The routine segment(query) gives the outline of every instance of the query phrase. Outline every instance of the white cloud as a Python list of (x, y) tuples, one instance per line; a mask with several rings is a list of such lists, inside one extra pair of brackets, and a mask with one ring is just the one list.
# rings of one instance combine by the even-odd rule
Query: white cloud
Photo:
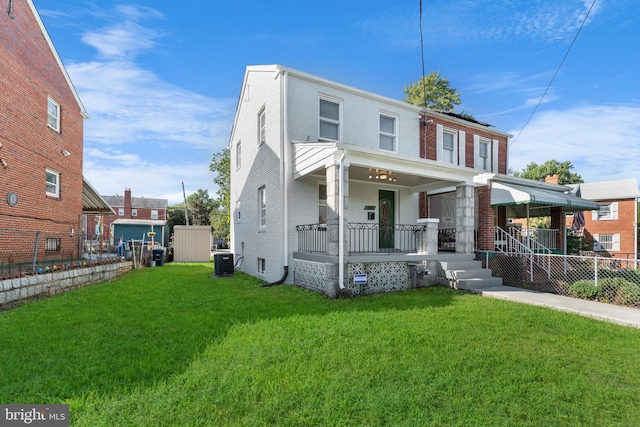
[[(564, 111), (552, 110), (538, 113), (518, 138), (509, 148), (510, 168), (516, 171), (523, 170), (531, 161), (539, 164), (552, 159), (562, 162), (569, 160), (574, 166), (573, 172), (578, 173), (586, 181), (599, 181), (629, 178), (640, 179), (640, 171), (637, 166), (637, 160), (640, 156), (640, 106), (583, 106)], [(520, 130), (508, 132), (516, 135)]]

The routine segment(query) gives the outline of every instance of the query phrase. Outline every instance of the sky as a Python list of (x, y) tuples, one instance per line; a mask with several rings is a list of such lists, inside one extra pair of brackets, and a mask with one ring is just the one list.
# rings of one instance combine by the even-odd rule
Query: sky
[(457, 109), (512, 135), (509, 146), (509, 168), (521, 172), (530, 162), (569, 161), (586, 182), (640, 177), (640, 7), (638, 0), (422, 0), (422, 21), (419, 0), (380, 1), (376, 0), (274, 1), (228, 0), (99, 0), (33, 0), (90, 118), (84, 122), (84, 175), (101, 195), (122, 195), (130, 187), (133, 197), (167, 198), (171, 206), (183, 200), (183, 184), (187, 196), (201, 188), (215, 199), (217, 190), (209, 167), (213, 155), (227, 147), (244, 72), (247, 65), (278, 64), (401, 101), (404, 85), (418, 80), (423, 72), (438, 71), (461, 95), (462, 104)]

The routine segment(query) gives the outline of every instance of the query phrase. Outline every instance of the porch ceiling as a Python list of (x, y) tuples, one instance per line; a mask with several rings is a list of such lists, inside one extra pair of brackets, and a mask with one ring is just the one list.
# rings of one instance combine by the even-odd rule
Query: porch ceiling
[[(464, 183), (473, 185), (473, 177), (478, 173), (472, 169), (430, 160), (405, 156), (393, 153), (336, 143), (295, 143), (294, 148), (294, 175), (296, 179), (307, 175), (324, 176), (326, 167), (339, 163), (342, 153), (347, 152), (344, 161), (349, 167), (349, 179), (362, 182), (383, 183), (411, 188), (415, 191), (424, 191), (457, 185)], [(387, 179), (381, 179), (381, 174), (387, 174)]]

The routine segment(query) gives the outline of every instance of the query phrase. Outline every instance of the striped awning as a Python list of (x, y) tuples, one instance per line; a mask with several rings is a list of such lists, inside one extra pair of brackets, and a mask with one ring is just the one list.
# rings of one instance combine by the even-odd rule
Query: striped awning
[(493, 182), (491, 190), (491, 206), (498, 206), (521, 205), (527, 204), (552, 207), (556, 206), (563, 207), (565, 211), (569, 211), (574, 210), (578, 211), (591, 210), (599, 210), (599, 205), (597, 203), (561, 192), (550, 191), (545, 189), (497, 182)]

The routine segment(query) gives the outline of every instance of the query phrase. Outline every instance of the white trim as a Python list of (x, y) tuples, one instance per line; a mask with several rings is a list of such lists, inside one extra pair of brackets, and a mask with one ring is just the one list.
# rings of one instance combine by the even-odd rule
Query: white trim
[[(318, 141), (342, 141), (343, 123), (343, 101), (342, 99), (322, 94), (319, 94), (318, 97)], [(338, 118), (337, 120), (326, 117), (320, 115), (320, 105), (321, 101), (332, 103), (338, 105)], [(337, 139), (326, 138), (321, 136), (321, 124), (323, 121), (329, 124), (336, 124), (338, 129), (337, 134)]]
[[(259, 111), (257, 115), (257, 134), (258, 146), (266, 142), (266, 108), (264, 104)], [(264, 117), (264, 123), (262, 122)]]
[[(60, 125), (61, 108), (59, 103), (50, 96), (48, 96), (47, 105), (47, 123), (48, 127), (54, 130), (59, 133), (61, 132)], [(51, 114), (50, 110), (49, 108), (51, 104), (55, 107), (55, 115)], [(53, 118), (55, 122), (53, 126), (51, 123), (49, 118)]]
[(499, 140), (494, 139), (493, 138), (491, 147), (493, 159), (492, 162), (492, 171), (494, 172), (498, 172), (499, 164)]
[(56, 181), (55, 184), (51, 183), (47, 180), (46, 181), (47, 186), (50, 185), (55, 185), (55, 190), (54, 192), (50, 192), (47, 188), (45, 188), (46, 192), (46, 195), (49, 196), (59, 198), (60, 196), (60, 173), (52, 169), (48, 168), (46, 168), (46, 175), (50, 174), (56, 177)]
[[(383, 151), (398, 152), (398, 123), (399, 121), (398, 116), (399, 115), (381, 111), (379, 114), (379, 118), (378, 122), (379, 126), (379, 149)], [(389, 133), (385, 132), (380, 129), (380, 121), (383, 117), (389, 119), (393, 120), (393, 133)], [(393, 139), (393, 149), (389, 150), (385, 148), (382, 148), (380, 138), (383, 136), (389, 137)]]
[(466, 156), (466, 132), (461, 130), (458, 135), (459, 158), (459, 166), (465, 167), (466, 163), (465, 154)]

